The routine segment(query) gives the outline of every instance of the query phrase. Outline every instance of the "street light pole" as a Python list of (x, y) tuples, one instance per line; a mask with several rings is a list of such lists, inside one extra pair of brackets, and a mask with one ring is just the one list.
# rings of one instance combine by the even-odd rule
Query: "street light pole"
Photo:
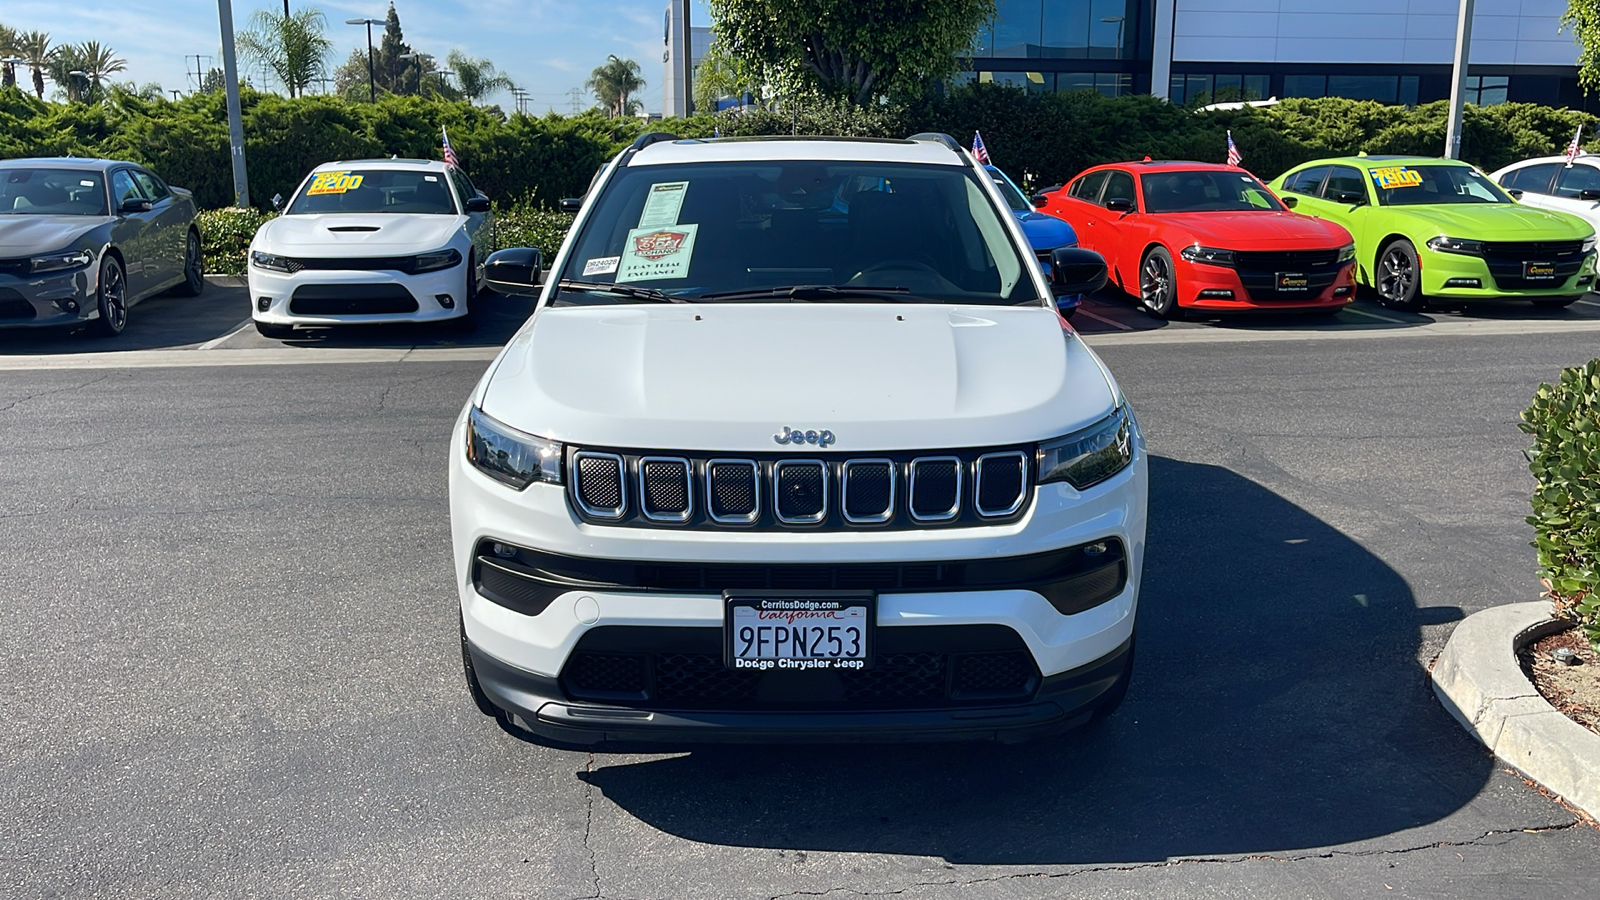
[(1462, 132), (1462, 115), (1468, 66), (1469, 62), (1474, 0), (1460, 0), (1449, 115), (1447, 126), (1445, 158), (1459, 159), (1461, 154)]
[(229, 124), (230, 142), (235, 193), (235, 207), (249, 207), (248, 187), (243, 130), (235, 52), (233, 21), (230, 0), (218, 0), (222, 45), (226, 102)]
[(382, 21), (370, 18), (361, 19), (347, 19), (345, 24), (354, 25), (365, 25), (367, 34), (369, 85), (369, 102), (375, 102), (375, 85), (372, 38), (372, 25)]

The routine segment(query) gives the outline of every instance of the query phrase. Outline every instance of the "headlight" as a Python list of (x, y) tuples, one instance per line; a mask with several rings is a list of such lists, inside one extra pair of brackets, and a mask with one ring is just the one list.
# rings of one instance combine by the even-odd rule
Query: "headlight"
[(470, 410), (467, 425), (466, 455), (470, 463), (487, 475), (521, 491), (536, 480), (558, 485), (562, 483), (562, 444), (517, 431), (493, 419), (475, 407)]
[(1206, 264), (1232, 267), (1235, 263), (1235, 253), (1231, 250), (1212, 248), (1196, 245), (1182, 249), (1180, 256), (1186, 260)]
[(39, 257), (35, 257), (30, 260), (29, 270), (30, 274), (37, 274), (74, 269), (88, 265), (94, 258), (94, 254), (87, 250), (79, 250), (74, 252), (54, 254)]
[(448, 269), (460, 264), (462, 258), (460, 252), (454, 249), (423, 254), (414, 257), (413, 272), (420, 273)]
[(1105, 480), (1128, 466), (1132, 460), (1133, 448), (1132, 425), (1127, 410), (1120, 406), (1108, 417), (1088, 428), (1065, 437), (1044, 443), (1040, 446), (1038, 464), (1039, 484), (1064, 481), (1081, 490)]
[(1356, 254), (1356, 246), (1352, 243), (1340, 248), (1338, 262), (1341, 264), (1354, 261)]
[(1426, 242), (1426, 246), (1434, 251), (1467, 254), (1482, 254), (1484, 250), (1484, 245), (1483, 241), (1454, 238), (1441, 235), (1430, 239)]
[(257, 251), (252, 251), (250, 255), (251, 264), (256, 267), (289, 273), (296, 271), (291, 264), (291, 258)]

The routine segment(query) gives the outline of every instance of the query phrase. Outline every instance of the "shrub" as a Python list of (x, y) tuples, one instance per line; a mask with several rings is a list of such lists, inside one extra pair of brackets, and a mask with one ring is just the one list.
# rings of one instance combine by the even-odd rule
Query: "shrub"
[(1528, 457), (1536, 485), (1532, 498), (1533, 515), (1526, 520), (1534, 527), (1542, 580), (1547, 586), (1558, 616), (1577, 620), (1591, 644), (1600, 650), (1600, 358), (1563, 371), (1558, 385), (1541, 384), (1530, 407), (1522, 414), (1520, 428), (1534, 438)]
[(530, 206), (518, 206), (496, 212), (493, 221), (493, 242), (496, 249), (511, 247), (535, 247), (541, 250), (547, 266), (552, 262), (557, 251), (573, 221), (573, 216), (562, 212)]
[(199, 222), (206, 268), (207, 273), (242, 276), (246, 270), (246, 254), (253, 236), (262, 224), (274, 217), (274, 213), (263, 213), (255, 209), (225, 208), (200, 211)]

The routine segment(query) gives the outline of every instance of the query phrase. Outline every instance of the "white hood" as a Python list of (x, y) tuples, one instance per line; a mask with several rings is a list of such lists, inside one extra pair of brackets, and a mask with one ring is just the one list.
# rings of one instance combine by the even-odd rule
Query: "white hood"
[(461, 232), (467, 220), (464, 216), (403, 214), (339, 214), (283, 215), (264, 224), (253, 247), (264, 252), (295, 256), (334, 257), (353, 255), (396, 255), (439, 250), (449, 245), (456, 234)]
[(832, 453), (977, 447), (1049, 439), (1093, 422), (1110, 412), (1114, 397), (1098, 362), (1049, 309), (889, 304), (788, 304), (722, 305), (706, 303), (542, 309), (509, 346), (483, 397), (484, 412), (522, 431), (582, 445), (664, 450), (804, 453), (808, 448), (779, 446), (773, 438), (785, 428), (834, 432)]

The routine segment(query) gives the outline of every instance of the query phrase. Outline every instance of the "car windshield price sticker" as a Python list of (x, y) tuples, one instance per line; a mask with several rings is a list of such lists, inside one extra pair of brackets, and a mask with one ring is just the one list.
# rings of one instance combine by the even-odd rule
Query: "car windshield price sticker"
[(306, 193), (310, 195), (341, 194), (353, 189), (360, 188), (365, 176), (344, 172), (326, 172), (315, 175), (312, 182)]
[(1381, 189), (1391, 189), (1420, 186), (1423, 182), (1420, 172), (1401, 166), (1397, 167), (1387, 167), (1370, 169), (1369, 171), (1377, 187)]
[(784, 596), (729, 592), (726, 596), (725, 644), (727, 665), (731, 668), (757, 670), (804, 670), (817, 669), (856, 670), (865, 668), (869, 657), (873, 598), (871, 594)]
[(638, 225), (639, 228), (659, 228), (677, 225), (689, 182), (654, 183), (648, 192)]
[(663, 228), (641, 228), (630, 231), (624, 245), (621, 262), (616, 279), (619, 283), (682, 278), (687, 276), (698, 225), (689, 224)]

